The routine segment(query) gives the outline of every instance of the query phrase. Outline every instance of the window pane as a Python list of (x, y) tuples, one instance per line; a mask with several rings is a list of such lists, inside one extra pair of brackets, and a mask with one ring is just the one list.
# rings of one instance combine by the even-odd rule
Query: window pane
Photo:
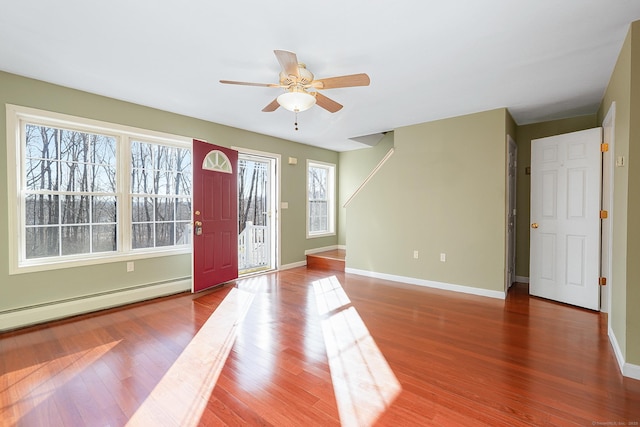
[(61, 249), (62, 255), (66, 255), (90, 253), (90, 228), (87, 224), (82, 226), (61, 226)]
[(44, 159), (58, 159), (58, 142), (59, 134), (57, 130), (49, 127), (30, 124), (26, 124), (25, 129), (25, 138), (26, 146), (25, 157), (29, 158)]
[(116, 150), (116, 142), (115, 138), (103, 135), (91, 135), (92, 138), (93, 150), (91, 161), (92, 163), (97, 164), (115, 167), (117, 165)]
[(26, 227), (25, 252), (27, 260), (28, 259), (57, 256), (59, 255), (59, 230), (57, 226), (52, 227)]
[(116, 197), (110, 196), (92, 196), (92, 223), (115, 223), (117, 218), (117, 201)]
[(165, 171), (175, 170), (176, 162), (176, 151), (173, 147), (163, 146), (157, 146), (156, 154), (156, 158), (154, 164), (154, 168), (158, 170)]
[(321, 199), (326, 200), (327, 194), (328, 170), (324, 168), (310, 167), (309, 170), (309, 196), (310, 200), (317, 199)]
[(163, 171), (155, 171), (155, 194), (166, 195), (175, 194), (175, 180), (173, 172)]
[(154, 247), (154, 223), (146, 223), (144, 224), (132, 224), (132, 245), (133, 249), (146, 248)]
[(135, 194), (154, 194), (153, 181), (153, 173), (151, 170), (143, 169), (133, 169), (131, 176), (131, 184), (132, 182), (131, 192)]
[(89, 196), (69, 195), (64, 195), (61, 200), (61, 208), (62, 212), (61, 224), (85, 224), (89, 222), (89, 202), (90, 198)]
[(191, 188), (192, 184), (191, 177), (191, 172), (186, 173), (180, 173), (176, 174), (175, 181), (175, 194), (180, 195), (191, 195)]
[(60, 186), (57, 190), (62, 191), (85, 192), (89, 190), (88, 185), (90, 178), (90, 171), (87, 163), (77, 163), (61, 162), (60, 166), (61, 172), (61, 179)]
[(328, 203), (323, 201), (310, 201), (310, 223), (309, 230), (312, 232), (317, 232), (328, 231)]
[(59, 178), (59, 172), (58, 170), (59, 162), (55, 161), (39, 159), (26, 159), (26, 188), (30, 190), (53, 190), (58, 188)]
[(58, 195), (45, 195), (40, 194), (36, 195), (27, 195), (25, 198), (25, 225), (44, 225), (59, 224), (59, 214)]
[(192, 230), (190, 222), (177, 222), (176, 225), (176, 245), (190, 244), (191, 240)]
[(182, 148), (176, 148), (176, 166), (175, 170), (178, 172), (183, 172), (191, 174), (191, 154), (190, 150)]
[(100, 166), (94, 165), (92, 169), (93, 169), (93, 178), (91, 182), (90, 191), (97, 192), (116, 193), (116, 170), (114, 166), (106, 166), (108, 165)]
[(174, 239), (174, 223), (157, 223), (156, 226), (156, 245), (157, 247), (174, 245), (175, 240)]
[(176, 211), (176, 220), (187, 220), (185, 221), (191, 220), (191, 199), (177, 199), (176, 204), (177, 202)]
[(154, 217), (153, 204), (153, 199), (149, 197), (132, 197), (132, 222), (144, 222), (153, 221)]
[(174, 206), (175, 200), (172, 198), (156, 198), (156, 206), (155, 213), (156, 211), (155, 220), (158, 221), (174, 221)]
[(153, 169), (153, 156), (154, 146), (150, 144), (134, 141), (131, 145), (131, 152), (132, 162), (131, 164), (133, 168), (138, 168)]
[(96, 225), (92, 227), (92, 238), (93, 252), (103, 252), (116, 251), (117, 249), (116, 231), (117, 229), (115, 224), (111, 225)]
[(84, 162), (88, 161), (90, 157), (89, 154), (90, 146), (88, 134), (60, 129), (60, 159), (69, 162)]

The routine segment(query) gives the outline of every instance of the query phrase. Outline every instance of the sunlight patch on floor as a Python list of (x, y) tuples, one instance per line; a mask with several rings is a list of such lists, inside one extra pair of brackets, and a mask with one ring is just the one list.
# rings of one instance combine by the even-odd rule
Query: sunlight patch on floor
[(233, 288), (198, 332), (129, 421), (126, 426), (172, 425), (184, 427), (193, 427), (198, 425), (220, 374), (237, 336), (237, 332), (256, 294)]
[[(17, 412), (26, 414), (49, 398), (79, 373), (88, 368), (118, 344), (122, 340), (117, 340), (67, 355), (42, 363), (36, 364), (0, 375), (0, 384), (6, 385), (6, 389), (12, 389), (14, 400), (13, 405), (22, 405), (26, 407)], [(11, 421), (10, 405), (0, 408), (0, 419)], [(35, 380), (31, 378), (39, 378), (40, 380)]]
[(364, 323), (349, 299), (337, 278), (334, 276), (313, 282), (313, 286), (319, 314), (324, 317), (322, 324), (323, 333), (340, 420), (343, 426), (372, 426), (376, 421), (394, 401), (401, 391), (401, 385), (374, 341)]

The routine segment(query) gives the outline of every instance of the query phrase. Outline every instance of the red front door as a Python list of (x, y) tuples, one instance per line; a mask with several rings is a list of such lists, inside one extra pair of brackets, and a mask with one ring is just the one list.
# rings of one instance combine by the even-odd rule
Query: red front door
[(195, 292), (238, 278), (238, 226), (237, 203), (237, 169), (238, 151), (200, 141), (193, 140), (193, 217), (194, 221), (193, 260), (193, 276), (192, 291)]

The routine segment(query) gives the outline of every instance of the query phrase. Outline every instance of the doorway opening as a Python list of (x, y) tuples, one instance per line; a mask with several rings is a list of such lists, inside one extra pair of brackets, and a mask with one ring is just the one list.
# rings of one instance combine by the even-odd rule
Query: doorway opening
[(238, 165), (238, 217), (239, 221), (238, 236), (238, 269), (239, 275), (248, 275), (275, 269), (277, 265), (277, 184), (277, 158), (264, 153), (246, 152), (240, 151)]

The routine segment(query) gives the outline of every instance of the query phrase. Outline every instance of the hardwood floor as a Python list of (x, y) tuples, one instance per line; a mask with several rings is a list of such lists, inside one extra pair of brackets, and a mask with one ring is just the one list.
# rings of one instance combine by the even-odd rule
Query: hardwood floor
[(637, 425), (640, 420), (640, 382), (621, 376), (607, 337), (606, 315), (528, 297), (526, 285), (517, 283), (505, 301), (395, 283), (337, 272), (302, 268), (247, 278), (198, 295), (182, 294), (29, 328), (0, 335), (0, 425), (43, 426), (204, 425), (365, 425), (404, 426)]
[(318, 253), (306, 255), (306, 264), (307, 268), (313, 268), (327, 270), (345, 271), (345, 265), (346, 251), (343, 249), (337, 249), (333, 250)]

